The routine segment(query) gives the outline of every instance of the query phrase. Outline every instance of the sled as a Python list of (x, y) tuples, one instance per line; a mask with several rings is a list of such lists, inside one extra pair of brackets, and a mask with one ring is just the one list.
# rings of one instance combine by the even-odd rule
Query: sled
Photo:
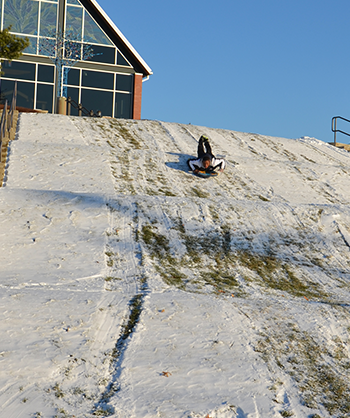
[(197, 173), (192, 173), (199, 177), (204, 178), (215, 177), (219, 175), (219, 173), (217, 172), (210, 172), (200, 171)]

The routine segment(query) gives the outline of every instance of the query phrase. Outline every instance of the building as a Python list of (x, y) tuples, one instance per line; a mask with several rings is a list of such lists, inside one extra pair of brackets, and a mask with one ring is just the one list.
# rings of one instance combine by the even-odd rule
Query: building
[[(30, 45), (24, 52), (20, 59), (1, 65), (4, 74), (1, 78), (1, 99), (10, 98), (13, 90), (14, 80), (18, 80), (18, 92), (17, 105), (28, 108), (46, 110), (51, 113), (56, 111), (58, 96), (70, 97), (90, 110), (101, 111), (102, 115), (111, 117), (141, 119), (142, 81), (148, 78), (153, 72), (95, 0), (0, 0), (1, 29), (11, 26), (11, 33), (30, 39)], [(59, 62), (52, 49), (61, 35), (63, 55)], [(68, 58), (74, 48), (73, 67)], [(76, 114), (72, 108), (72, 114)]]

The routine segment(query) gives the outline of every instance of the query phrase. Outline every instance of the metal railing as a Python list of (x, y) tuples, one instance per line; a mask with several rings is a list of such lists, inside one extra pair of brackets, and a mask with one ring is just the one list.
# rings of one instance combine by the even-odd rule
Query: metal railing
[(17, 94), (17, 81), (15, 81), (14, 90), (12, 96), (10, 108), (8, 112), (7, 123), (7, 130), (10, 138), (10, 133), (13, 127), (13, 125), (14, 115), (16, 110)]
[(1, 118), (0, 125), (0, 162), (2, 162), (2, 149), (3, 141), (6, 137), (8, 132), (7, 129), (8, 124), (7, 120), (8, 112), (7, 113), (8, 102), (6, 99), (5, 102)]
[(79, 104), (70, 97), (68, 97), (67, 100), (67, 115), (71, 116), (71, 108), (72, 106), (76, 109), (78, 110), (78, 116), (82, 116), (97, 117), (102, 117), (101, 111), (97, 111), (95, 114), (93, 110), (88, 111), (90, 110), (86, 109), (80, 102)]
[(3, 139), (10, 138), (10, 134), (12, 127), (13, 129), (13, 124), (14, 114), (16, 110), (17, 92), (17, 81), (15, 81), (14, 89), (13, 92), (10, 106), (9, 111), (7, 110), (8, 106), (8, 100), (5, 100), (5, 102), (0, 122), (0, 162), (2, 162), (2, 151)]
[(336, 133), (339, 132), (348, 136), (350, 136), (350, 133), (344, 131), (339, 129), (337, 129), (337, 120), (340, 119), (346, 122), (349, 122), (350, 124), (350, 120), (344, 118), (339, 116), (337, 116), (332, 118), (332, 124), (331, 129), (333, 133), (334, 131), (334, 145), (335, 147), (337, 143), (336, 140)]

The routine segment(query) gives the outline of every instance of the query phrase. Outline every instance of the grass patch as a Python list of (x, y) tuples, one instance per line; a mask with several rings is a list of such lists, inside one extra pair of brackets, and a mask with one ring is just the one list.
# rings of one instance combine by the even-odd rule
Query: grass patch
[(159, 191), (160, 193), (166, 195), (164, 196), (169, 196), (174, 197), (177, 195), (173, 193), (168, 189), (162, 188), (160, 188)]
[[(123, 330), (121, 334), (121, 340), (126, 340), (133, 331), (139, 320), (140, 315), (142, 310), (142, 302), (143, 296), (142, 294), (138, 294), (133, 297), (129, 303), (130, 309), (131, 309), (129, 317), (127, 323), (123, 326)], [(116, 350), (118, 350), (118, 347), (116, 347)]]
[(52, 388), (56, 397), (58, 398), (62, 398), (64, 397), (64, 393), (63, 392), (60, 388), (58, 383), (56, 383), (54, 387), (53, 385), (53, 388)]
[(267, 202), (271, 201), (269, 199), (264, 197), (265, 196), (260, 195), (258, 196), (260, 200)]
[(115, 280), (118, 281), (123, 280), (120, 278), (110, 276), (106, 276), (108, 277), (105, 277), (105, 281), (107, 282), (111, 282)]
[(175, 286), (179, 288), (184, 288), (184, 281), (187, 277), (187, 276), (174, 267), (165, 263), (162, 263), (162, 266), (155, 266), (156, 270), (160, 275), (165, 283), (169, 285)]
[(301, 280), (297, 276), (291, 265), (283, 262), (279, 259), (272, 255), (260, 254), (247, 250), (237, 250), (237, 264), (245, 269), (249, 269), (253, 274), (245, 274), (246, 281), (256, 281), (261, 285), (268, 288), (285, 292), (297, 297), (317, 297), (324, 296), (318, 285), (315, 283), (310, 283), (305, 279)]
[[(185, 226), (180, 218), (172, 220), (174, 224), (171, 229), (182, 246), (181, 255), (177, 252), (178, 245), (171, 250), (168, 235), (160, 234), (156, 225), (148, 224), (142, 227), (140, 235), (153, 262), (157, 271), (163, 279), (165, 283), (182, 288), (201, 291), (204, 286), (212, 286), (214, 291), (231, 292), (238, 296), (245, 296), (252, 282), (266, 289), (280, 292), (296, 297), (317, 298), (326, 297), (322, 290), (320, 285), (309, 280), (307, 274), (294, 263), (285, 261), (272, 253), (270, 244), (259, 252), (254, 249), (254, 234), (245, 234), (242, 241), (237, 239), (232, 243), (234, 232), (228, 224), (221, 225), (215, 229), (199, 235), (192, 235), (186, 232)], [(212, 219), (218, 219), (213, 208), (209, 209), (212, 213)], [(195, 272), (189, 277), (189, 271)], [(289, 246), (294, 242), (288, 241)], [(315, 264), (310, 265), (312, 268)]]
[[(274, 362), (277, 366), (290, 375), (298, 387), (302, 402), (307, 408), (318, 409), (318, 405), (322, 405), (331, 416), (347, 416), (350, 412), (350, 382), (346, 374), (341, 371), (343, 361), (337, 361), (337, 344), (333, 347), (323, 345), (315, 341), (308, 332), (300, 330), (297, 325), (290, 323), (281, 323), (275, 325), (274, 329), (270, 328), (263, 332), (255, 350), (261, 353), (263, 359), (269, 363)], [(348, 358), (348, 352), (342, 354)]]
[(143, 225), (141, 231), (141, 235), (142, 239), (147, 246), (150, 251), (150, 257), (159, 259), (162, 258), (169, 253), (169, 241), (167, 237), (161, 234), (155, 233), (153, 225), (147, 224), (149, 225)]
[(210, 194), (199, 189), (195, 187), (192, 187), (190, 191), (191, 191), (191, 195), (196, 197), (203, 198), (207, 198), (211, 195)]
[(317, 163), (313, 160), (301, 154), (300, 156), (304, 158), (306, 160), (312, 163), (316, 164)]
[(118, 134), (126, 141), (131, 145), (132, 145), (134, 149), (142, 149), (141, 145), (138, 141), (130, 132), (125, 125), (116, 120), (111, 120), (110, 123), (111, 128), (117, 130)]
[(103, 417), (107, 417), (113, 415), (114, 415), (114, 408), (108, 407), (105, 408), (107, 409), (103, 409), (101, 408), (94, 411), (93, 411), (92, 415), (94, 416)]
[(188, 277), (177, 268), (178, 262), (170, 253), (170, 247), (168, 238), (165, 236), (156, 232), (157, 227), (150, 224), (142, 225), (141, 233), (141, 237), (147, 248), (150, 256), (158, 264), (155, 264), (155, 268), (166, 284), (183, 288), (183, 280)]
[(285, 411), (280, 411), (281, 416), (284, 417), (290, 417), (294, 415), (295, 414), (291, 411), (283, 410)]

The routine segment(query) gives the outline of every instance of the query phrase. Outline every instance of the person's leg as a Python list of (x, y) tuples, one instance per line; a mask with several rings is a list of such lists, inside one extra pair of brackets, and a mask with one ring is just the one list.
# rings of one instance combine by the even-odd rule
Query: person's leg
[(198, 144), (197, 153), (198, 158), (202, 158), (205, 154), (206, 153), (204, 149), (203, 142), (203, 138), (202, 136), (199, 140)]
[(206, 153), (209, 154), (213, 157), (214, 157), (214, 156), (212, 152), (211, 146), (208, 140), (204, 143), (206, 149)]
[(212, 151), (211, 146), (208, 140), (207, 139), (204, 143), (205, 149), (206, 149), (206, 153), (210, 155), (213, 158), (215, 158), (215, 156)]

